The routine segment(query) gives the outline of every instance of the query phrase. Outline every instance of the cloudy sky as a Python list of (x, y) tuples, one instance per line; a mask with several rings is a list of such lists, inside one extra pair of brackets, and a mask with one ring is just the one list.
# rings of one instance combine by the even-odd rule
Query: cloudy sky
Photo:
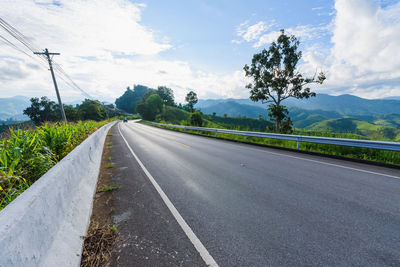
[[(139, 2), (128, 0), (0, 0), (0, 17), (13, 26), (28, 38), (30, 44), (40, 49), (47, 47), (50, 51), (61, 52), (54, 59), (77, 84), (94, 98), (110, 102), (122, 94), (127, 86), (142, 84), (152, 87), (165, 85), (173, 89), (179, 102), (183, 101), (184, 95), (190, 90), (196, 91), (200, 98), (247, 98), (249, 94), (245, 86), (246, 82), (242, 70), (244, 65), (251, 62), (252, 55), (267, 47), (277, 36), (281, 28), (300, 38), (303, 59), (299, 68), (304, 73), (312, 74), (321, 69), (327, 73), (327, 82), (314, 90), (318, 93), (343, 94), (348, 93), (367, 98), (380, 98), (400, 95), (400, 2), (389, 0), (319, 0), (309, 1), (287, 0), (278, 1), (270, 0), (241, 1), (237, 0), (145, 0)], [(35, 56), (30, 57), (20, 51), (32, 53), (0, 27), (0, 97), (22, 95), (30, 97), (46, 95), (55, 100), (55, 95), (47, 64)], [(81, 92), (68, 86), (60, 77), (58, 81), (62, 97), (68, 102), (84, 98)], [(17, 47), (12, 47), (6, 40), (11, 42)]]

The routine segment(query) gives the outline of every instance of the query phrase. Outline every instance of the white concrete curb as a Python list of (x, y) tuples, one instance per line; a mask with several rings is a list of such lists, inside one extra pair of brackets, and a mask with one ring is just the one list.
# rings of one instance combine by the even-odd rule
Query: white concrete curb
[(83, 237), (86, 234), (90, 218), (94, 195), (100, 168), (101, 159), (105, 138), (108, 131), (116, 122), (114, 121), (102, 127), (85, 140), (16, 199), (0, 212), (0, 266), (79, 266), (81, 257)]

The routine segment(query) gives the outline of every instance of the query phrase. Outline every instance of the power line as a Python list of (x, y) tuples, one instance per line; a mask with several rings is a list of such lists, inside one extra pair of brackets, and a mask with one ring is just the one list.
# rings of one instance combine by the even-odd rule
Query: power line
[(35, 59), (34, 57), (24, 51), (13, 43), (3, 36), (1, 34), (0, 37), (3, 41), (4, 43), (18, 51), (23, 53), (33, 59)]
[(16, 39), (32, 52), (36, 51), (36, 47), (33, 47), (32, 43), (31, 45), (30, 43), (25, 36), (8, 23), (4, 20), (5, 19), (0, 18), (0, 26), (8, 33)]
[[(80, 91), (84, 96), (92, 100), (94, 99), (93, 97), (75, 83), (74, 81), (66, 72), (60, 65), (50, 58), (50, 54), (51, 55), (56, 53), (49, 53), (47, 49), (43, 52), (34, 52), (38, 51), (37, 46), (32, 44), (25, 35), (20, 32), (15, 28), (4, 20), (5, 19), (0, 18), (0, 27), (2, 28), (13, 37), (29, 50), (35, 54), (41, 59), (48, 62), (50, 66), (50, 70), (52, 74), (54, 84), (56, 89), (57, 97), (58, 98), (63, 118), (65, 121), (65, 115), (63, 112), (63, 108), (55, 79), (54, 72), (56, 72), (60, 75), (57, 77), (64, 81), (66, 85), (67, 85), (73, 89)], [(17, 46), (6, 38), (0, 35), (0, 37), (6, 44), (23, 53), (31, 58), (36, 60), (36, 59)], [(111, 109), (102, 103), (103, 102), (98, 101), (104, 108)]]
[[(0, 18), (0, 26), (8, 33), (22, 44), (28, 49), (32, 52), (38, 51), (37, 46), (33, 45), (29, 42), (27, 37), (11, 25), (4, 20), (5, 19)], [(81, 92), (84, 96), (90, 98), (88, 99), (93, 99), (93, 97), (75, 83), (69, 75), (62, 69), (60, 65), (53, 61), (54, 69), (60, 76), (64, 76), (65, 78), (61, 78), (67, 85), (73, 89)], [(32, 58), (32, 56), (28, 54), (24, 51), (8, 40), (3, 36), (4, 41), (15, 49), (25, 54)], [(37, 54), (39, 58), (47, 62), (47, 57), (43, 54)], [(66, 79), (70, 81), (68, 83)]]

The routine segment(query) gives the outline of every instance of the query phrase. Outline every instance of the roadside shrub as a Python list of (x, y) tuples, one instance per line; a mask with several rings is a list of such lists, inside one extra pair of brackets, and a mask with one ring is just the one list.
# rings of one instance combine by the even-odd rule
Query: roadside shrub
[(191, 125), (196, 126), (197, 126), (201, 127), (203, 124), (203, 120), (202, 115), (199, 111), (195, 111), (195, 112), (191, 114), (189, 120)]
[(105, 124), (110, 121), (95, 122), (91, 121), (84, 122), (61, 124), (46, 124), (35, 129), (24, 131), (20, 129), (15, 131), (11, 129), (8, 138), (0, 140), (0, 210), (3, 208), (31, 185), (93, 132)]

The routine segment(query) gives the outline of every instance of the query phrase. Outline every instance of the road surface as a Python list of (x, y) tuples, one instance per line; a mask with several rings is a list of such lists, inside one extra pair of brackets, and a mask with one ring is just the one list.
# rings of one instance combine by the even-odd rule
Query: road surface
[(121, 132), (144, 165), (167, 195), (178, 211), (215, 260), (221, 266), (383, 266), (400, 266), (400, 174), (398, 170), (274, 149), (259, 147), (164, 130), (130, 121), (126, 123), (120, 123)]

